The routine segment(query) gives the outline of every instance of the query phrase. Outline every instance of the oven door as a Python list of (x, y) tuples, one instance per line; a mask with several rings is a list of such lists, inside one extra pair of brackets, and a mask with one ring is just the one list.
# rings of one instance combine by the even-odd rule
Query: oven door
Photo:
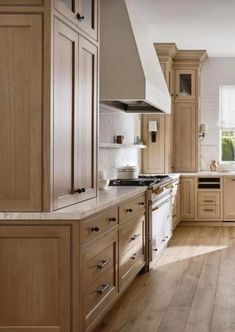
[(151, 239), (149, 249), (149, 255), (150, 261), (153, 261), (154, 259), (169, 240), (172, 235), (172, 199), (171, 194), (165, 196), (161, 201), (157, 201), (152, 205), (151, 218)]

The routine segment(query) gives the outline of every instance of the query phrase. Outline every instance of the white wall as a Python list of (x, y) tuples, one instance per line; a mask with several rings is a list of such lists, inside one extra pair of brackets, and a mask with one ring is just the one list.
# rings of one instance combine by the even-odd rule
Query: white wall
[(205, 170), (209, 169), (210, 160), (214, 159), (219, 161), (219, 91), (219, 86), (229, 84), (235, 84), (235, 58), (208, 58), (203, 64), (202, 68), (201, 85), (201, 123), (206, 123), (208, 126), (208, 133), (205, 138), (201, 145), (201, 170)]
[[(130, 144), (134, 144), (134, 138), (138, 132), (138, 126), (140, 123), (141, 115), (135, 114), (125, 113), (121, 111), (108, 111), (101, 108), (100, 112), (99, 121), (99, 141), (102, 143), (113, 143), (113, 137), (117, 135), (121, 135), (125, 137), (123, 143)], [(118, 149), (106, 148), (99, 148), (99, 170), (104, 171), (104, 176), (110, 179), (116, 177), (115, 171), (116, 167), (126, 165), (126, 164), (133, 165), (137, 165), (141, 168), (141, 150), (134, 148), (122, 148)]]

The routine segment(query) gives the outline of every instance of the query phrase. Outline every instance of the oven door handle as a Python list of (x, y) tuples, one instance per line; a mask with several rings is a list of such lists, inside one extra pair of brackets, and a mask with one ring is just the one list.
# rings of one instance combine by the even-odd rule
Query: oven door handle
[(169, 198), (161, 203), (161, 204), (152, 209), (152, 213), (153, 212), (157, 210), (173, 198), (171, 197)]

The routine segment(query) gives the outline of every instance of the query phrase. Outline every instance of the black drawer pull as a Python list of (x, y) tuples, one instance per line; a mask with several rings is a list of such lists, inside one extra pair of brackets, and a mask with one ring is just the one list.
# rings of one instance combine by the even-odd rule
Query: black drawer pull
[(99, 269), (103, 269), (107, 264), (111, 262), (111, 259), (106, 259), (108, 260), (102, 260), (102, 262), (97, 265), (98, 270)]
[(140, 235), (141, 234), (135, 234), (132, 238), (131, 236), (131, 240), (133, 240), (133, 241), (137, 239)]
[(209, 212), (213, 212), (215, 210), (211, 209), (205, 209), (202, 211)]
[(82, 193), (86, 191), (85, 188), (77, 188), (79, 189), (75, 189), (74, 192), (75, 193), (81, 194)]
[(138, 253), (134, 253), (131, 257), (132, 260), (135, 260), (137, 257)]
[(91, 230), (92, 232), (96, 231), (94, 232), (99, 232), (100, 228), (99, 230), (99, 227), (92, 227)]
[(140, 205), (144, 206), (146, 204), (143, 202), (139, 202), (139, 206)]
[(117, 222), (115, 221), (118, 220), (114, 217), (110, 218), (109, 221)]
[(127, 212), (133, 212), (133, 209), (129, 208), (131, 209), (127, 209)]
[(211, 200), (204, 200), (204, 202), (209, 203), (213, 203), (215, 201)]
[(112, 285), (109, 283), (107, 284), (105, 284), (98, 288), (97, 291), (98, 294), (101, 295)]
[(78, 12), (76, 16), (79, 21), (85, 20), (83, 19), (86, 17), (83, 16), (79, 13)]

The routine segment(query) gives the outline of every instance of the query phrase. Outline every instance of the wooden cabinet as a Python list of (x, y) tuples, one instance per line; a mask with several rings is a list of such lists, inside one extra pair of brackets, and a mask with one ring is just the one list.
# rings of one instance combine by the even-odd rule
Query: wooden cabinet
[(131, 217), (137, 212), (142, 209), (145, 208), (146, 204), (146, 200), (145, 195), (142, 195), (138, 197), (130, 200), (124, 203), (119, 206), (119, 213), (120, 223), (125, 222), (126, 222), (127, 219)]
[(70, 263), (71, 259), (70, 244), (70, 226), (41, 226), (33, 225), (27, 226), (5, 225), (0, 225), (0, 292), (1, 296), (0, 301), (0, 329), (7, 331), (14, 329), (14, 331), (22, 331), (22, 329), (30, 331), (40, 330), (45, 332), (58, 330), (65, 331), (70, 331), (71, 327), (71, 293), (72, 289), (70, 286)]
[(172, 196), (172, 226), (173, 230), (179, 224), (180, 220), (180, 184), (179, 180), (178, 180), (173, 183)]
[(55, 0), (55, 8), (76, 25), (96, 40), (98, 37), (98, 0)]
[(226, 219), (235, 220), (235, 205), (234, 201), (235, 193), (235, 177), (225, 176), (224, 175), (223, 184), (223, 218)]
[(174, 87), (175, 85), (174, 94), (174, 101), (184, 101), (188, 102), (191, 101), (195, 101), (197, 95), (196, 92), (196, 85), (197, 87), (196, 80), (196, 72), (195, 70), (185, 69), (177, 69), (179, 70), (175, 70), (175, 82)]
[(102, 313), (118, 293), (118, 233), (117, 230), (94, 244), (90, 247), (85, 247), (81, 255), (81, 281), (82, 325), (82, 331), (85, 331), (97, 322), (96, 321)]
[(54, 208), (56, 209), (88, 199), (92, 198), (96, 196), (96, 125), (97, 101), (97, 48), (91, 44), (73, 30), (58, 20), (55, 20), (55, 53), (54, 57), (55, 61), (54, 66), (54, 132)]
[(173, 163), (175, 172), (196, 172), (198, 165), (198, 156), (197, 158), (198, 150), (198, 143), (197, 130), (198, 126), (197, 121), (197, 112), (196, 108), (195, 103), (175, 103), (174, 110), (174, 141), (173, 148), (174, 154)]
[(1, 6), (38, 6), (43, 5), (43, 0), (1, 0), (0, 5)]
[(42, 176), (41, 171), (42, 153), (41, 149), (42, 143), (42, 54), (42, 16), (34, 14), (25, 15), (5, 14), (1, 15), (0, 38), (0, 69), (1, 73), (0, 78), (0, 100), (1, 110), (0, 133), (0, 153), (1, 157), (0, 170), (0, 211), (41, 211), (41, 188)]
[(127, 219), (122, 225), (119, 230), (119, 289), (122, 290), (125, 288), (141, 269), (145, 263), (145, 210), (143, 209), (131, 216), (131, 219)]
[(180, 189), (181, 213), (180, 211), (181, 219), (182, 220), (191, 220), (195, 219), (195, 214), (196, 198), (195, 194), (196, 190), (195, 183), (195, 177), (182, 177), (181, 180)]

